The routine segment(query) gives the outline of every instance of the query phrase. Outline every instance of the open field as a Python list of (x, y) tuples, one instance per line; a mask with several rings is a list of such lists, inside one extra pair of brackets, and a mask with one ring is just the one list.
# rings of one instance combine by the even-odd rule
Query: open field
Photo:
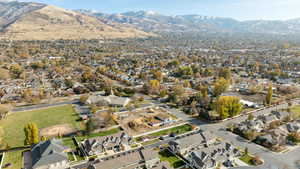
[(10, 147), (23, 146), (24, 138), (24, 134), (23, 129), (26, 124), (30, 122), (35, 122), (40, 129), (50, 127), (56, 125), (69, 124), (73, 127), (78, 129), (82, 129), (83, 127), (80, 122), (77, 121), (78, 117), (71, 105), (66, 105), (64, 106), (52, 107), (50, 108), (31, 111), (17, 112), (10, 115), (7, 118), (0, 121), (1, 125), (5, 129), (5, 134), (4, 141), (9, 144)]

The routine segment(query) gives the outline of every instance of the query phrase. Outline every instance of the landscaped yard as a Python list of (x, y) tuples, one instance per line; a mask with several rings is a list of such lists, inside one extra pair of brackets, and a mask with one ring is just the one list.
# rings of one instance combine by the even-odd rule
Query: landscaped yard
[(253, 157), (249, 156), (251, 155), (244, 154), (241, 158), (240, 156), (240, 160), (244, 162), (249, 165), (253, 165), (251, 161)]
[(177, 134), (175, 135), (183, 134), (185, 133), (193, 130), (192, 126), (188, 124), (184, 124), (184, 125), (179, 126), (168, 129), (167, 129), (153, 133), (148, 135), (135, 138), (136, 141), (139, 142), (143, 141), (144, 138), (152, 139), (155, 138), (159, 138), (157, 137), (168, 135), (172, 133)]
[(182, 134), (192, 130), (192, 126), (188, 124), (187, 124), (180, 126), (164, 130), (154, 133), (153, 133), (148, 136), (157, 137), (170, 134), (170, 133), (174, 133), (178, 135), (178, 134)]
[(167, 150), (164, 150), (160, 152), (159, 153), (159, 157), (161, 161), (165, 161), (169, 162), (170, 165), (175, 168), (178, 168), (184, 165), (185, 163), (181, 160), (175, 156), (170, 152), (166, 149)]
[(249, 165), (253, 165), (255, 166), (260, 165), (264, 162), (258, 157), (255, 157), (248, 154), (242, 154), (244, 155), (240, 157), (240, 160), (244, 162)]
[(41, 128), (49, 127), (54, 125), (63, 124), (69, 124), (74, 127), (78, 129), (82, 129), (84, 125), (81, 125), (81, 122), (77, 121), (78, 117), (71, 105), (66, 105), (64, 106), (52, 107), (50, 108), (31, 111), (27, 111), (14, 113), (8, 116), (7, 118), (0, 121), (1, 126), (5, 129), (5, 134), (4, 141), (9, 144), (10, 147), (23, 146), (24, 142), (24, 133), (23, 129), (26, 124), (30, 122), (33, 122), (37, 124), (38, 128), (43, 129)]
[(10, 166), (4, 169), (19, 169), (23, 167), (23, 161), (22, 152), (24, 151), (15, 151), (13, 152), (9, 152), (5, 153), (3, 164), (2, 168), (4, 168), (5, 165), (10, 164)]
[(293, 115), (294, 117), (292, 118), (296, 119), (300, 118), (300, 105), (297, 105), (291, 108), (291, 112), (295, 113)]

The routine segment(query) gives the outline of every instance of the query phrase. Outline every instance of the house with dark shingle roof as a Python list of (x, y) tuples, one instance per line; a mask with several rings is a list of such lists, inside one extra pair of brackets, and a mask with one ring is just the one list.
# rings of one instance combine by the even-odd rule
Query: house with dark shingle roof
[(67, 154), (68, 148), (63, 146), (61, 140), (51, 139), (53, 140), (49, 140), (42, 142), (41, 142), (34, 146), (31, 151), (32, 164), (32, 168), (35, 169), (64, 169), (68, 167), (68, 158)]
[(220, 163), (227, 167), (231, 167), (234, 166), (234, 160), (238, 157), (240, 156), (240, 152), (230, 144), (228, 143), (220, 143), (220, 144), (209, 146), (211, 147), (206, 147), (200, 148), (191, 152), (187, 155), (187, 161), (189, 162), (190, 166), (193, 166), (193, 168), (202, 169), (214, 168), (217, 167), (217, 164)]
[(209, 145), (215, 142), (217, 137), (211, 133), (207, 131), (189, 135), (178, 139), (174, 141), (170, 141), (169, 143), (169, 147), (172, 152), (174, 153), (178, 153), (182, 155), (184, 155), (188, 153), (193, 149), (203, 145)]

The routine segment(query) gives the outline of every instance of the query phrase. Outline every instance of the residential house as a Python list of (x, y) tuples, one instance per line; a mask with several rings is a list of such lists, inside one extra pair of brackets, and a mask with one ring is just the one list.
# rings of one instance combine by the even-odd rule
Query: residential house
[(240, 152), (230, 144), (228, 143), (220, 143), (217, 145), (213, 145), (208, 147), (202, 148), (200, 148), (188, 154), (187, 159), (188, 160), (190, 165), (194, 168), (201, 169), (208, 169), (217, 167), (217, 164), (220, 163), (227, 167), (234, 167), (234, 161), (239, 155), (240, 157)]
[(33, 147), (31, 151), (32, 164), (32, 168), (35, 169), (64, 169), (68, 167), (69, 166), (68, 161), (67, 151), (69, 150), (68, 148), (63, 146), (61, 140), (51, 139), (53, 140), (49, 140), (42, 142), (41, 142)]
[[(129, 152), (125, 152), (121, 154), (111, 157), (109, 157), (98, 163), (89, 166), (88, 169), (145, 169), (143, 168), (150, 169), (169, 169), (167, 167), (169, 166), (164, 163), (161, 163), (157, 152), (151, 149), (141, 149), (132, 151)], [(162, 167), (160, 168), (156, 168), (160, 166)]]
[(108, 151), (120, 152), (127, 149), (133, 142), (132, 137), (129, 136), (123, 132), (121, 132), (116, 134), (108, 136), (93, 138), (87, 139), (82, 142), (82, 145), (87, 154), (92, 155), (96, 155), (107, 152)]
[(265, 124), (264, 126), (263, 120), (262, 122), (260, 119), (255, 119), (251, 120), (247, 120), (242, 122), (238, 124), (237, 123), (237, 128), (240, 132), (244, 132), (249, 130), (253, 130), (259, 132), (261, 132), (264, 128)]
[(273, 113), (279, 120), (283, 120), (289, 116), (291, 114), (289, 112), (281, 111), (272, 111), (272, 115)]
[(154, 127), (161, 126), (168, 124), (173, 122), (173, 120), (171, 116), (164, 114), (159, 114), (157, 115), (153, 118), (157, 119), (151, 122), (150, 121), (150, 125)]
[(286, 127), (289, 132), (295, 132), (300, 133), (300, 121), (296, 121), (288, 123), (287, 122)]
[(265, 134), (267, 135), (259, 136), (257, 137), (255, 141), (256, 142), (259, 144), (263, 145), (267, 147), (271, 147), (278, 144), (278, 140), (271, 134)]
[(113, 95), (108, 96), (94, 95), (96, 96), (91, 96), (87, 99), (86, 104), (94, 104), (102, 106), (108, 106), (123, 107), (127, 106), (131, 100), (128, 98), (124, 97), (120, 97)]
[(270, 114), (272, 115), (266, 116), (263, 117), (263, 121), (267, 127), (268, 126), (271, 124), (271, 123), (279, 120), (276, 115)]
[(207, 131), (206, 132), (202, 132), (185, 136), (176, 140), (172, 141), (169, 142), (169, 146), (170, 150), (174, 153), (178, 153), (179, 154), (184, 155), (188, 153), (198, 147), (205, 145), (209, 145), (215, 142), (216, 140), (216, 136)]
[(160, 163), (160, 160), (157, 152), (151, 149), (144, 149), (142, 150), (141, 151), (141, 155), (145, 163), (145, 167), (148, 169), (148, 168), (150, 169), (154, 167)]

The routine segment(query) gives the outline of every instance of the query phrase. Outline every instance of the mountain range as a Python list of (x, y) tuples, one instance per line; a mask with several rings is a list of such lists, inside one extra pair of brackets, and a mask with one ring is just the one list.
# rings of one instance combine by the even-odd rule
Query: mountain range
[(183, 33), (187, 32), (208, 33), (247, 33), (270, 34), (280, 35), (291, 34), (299, 34), (300, 28), (300, 19), (270, 21), (266, 20), (240, 21), (230, 18), (202, 16), (200, 15), (182, 15), (170, 16), (151, 11), (132, 11), (123, 13), (113, 14), (102, 13), (84, 9), (74, 10), (69, 10), (41, 3), (0, 0), (0, 39), (21, 40), (36, 40), (83, 39), (143, 38), (157, 35), (167, 33)]
[(129, 12), (117, 14), (108, 14), (87, 10), (76, 10), (82, 13), (109, 21), (115, 22), (123, 24), (130, 25), (148, 32), (156, 32), (160, 33), (165, 32), (232, 32), (251, 33), (274, 34), (298, 34), (300, 30), (300, 18), (298, 19), (287, 20), (283, 21), (279, 20), (263, 20), (241, 21), (236, 20), (231, 18), (219, 17), (215, 17), (196, 15), (182, 15), (170, 16), (164, 15), (151, 11), (145, 11)]

